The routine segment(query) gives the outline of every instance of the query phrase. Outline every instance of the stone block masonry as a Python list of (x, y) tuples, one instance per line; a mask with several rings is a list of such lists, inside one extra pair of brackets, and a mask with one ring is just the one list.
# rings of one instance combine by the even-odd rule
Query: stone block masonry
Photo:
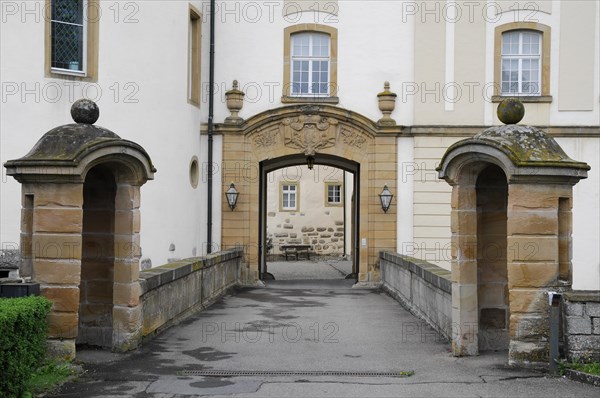
[(140, 272), (140, 282), (141, 292), (140, 301), (142, 305), (141, 320), (143, 337), (153, 334), (180, 321), (194, 312), (206, 308), (226, 293), (230, 289), (240, 284), (240, 264), (244, 250), (236, 248), (205, 256), (181, 260), (177, 262), (153, 268)]
[[(309, 244), (313, 245), (311, 250), (318, 255), (342, 255), (344, 248), (344, 228), (337, 227), (338, 232), (334, 232), (334, 228), (330, 226), (310, 226), (302, 225), (303, 219), (290, 216), (292, 219), (286, 219), (286, 223), (281, 226), (277, 225), (275, 228), (271, 228), (273, 232), (268, 232), (268, 237), (273, 238), (274, 247), (271, 254), (280, 255), (284, 254), (279, 246), (290, 244)], [(335, 224), (326, 215), (321, 221), (334, 225)]]
[(571, 361), (600, 361), (600, 291), (574, 291), (563, 294), (563, 300), (562, 313), (563, 317), (564, 349), (566, 358)]
[[(451, 272), (433, 264), (396, 253), (385, 251), (380, 251), (379, 255), (382, 283), (382, 288), (411, 312), (429, 324), (439, 334), (435, 337), (450, 339), (452, 334), (452, 294)], [(414, 325), (408, 325), (403, 332), (410, 333), (421, 333), (423, 338), (431, 338), (431, 334), (421, 329), (417, 331)]]
[(19, 250), (15, 249), (0, 249), (0, 279), (5, 278), (17, 278), (19, 275), (18, 268), (19, 270), (20, 255)]

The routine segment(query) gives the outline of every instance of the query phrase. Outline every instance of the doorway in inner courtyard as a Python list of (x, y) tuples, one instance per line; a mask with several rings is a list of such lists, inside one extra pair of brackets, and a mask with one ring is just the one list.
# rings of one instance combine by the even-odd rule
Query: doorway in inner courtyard
[(260, 263), (260, 274), (262, 279), (290, 280), (325, 279), (356, 279), (358, 272), (358, 263), (355, 256), (358, 218), (356, 201), (358, 164), (342, 158), (317, 154), (313, 157), (294, 155), (261, 162), (261, 205), (260, 226), (262, 247)]

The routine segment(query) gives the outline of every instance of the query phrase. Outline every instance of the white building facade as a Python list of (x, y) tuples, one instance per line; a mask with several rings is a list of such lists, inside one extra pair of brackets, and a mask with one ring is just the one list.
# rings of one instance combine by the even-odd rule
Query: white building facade
[[(393, 202), (397, 216), (396, 251), (450, 268), (450, 186), (438, 178), (435, 169), (449, 145), (499, 123), (495, 110), (502, 97), (519, 95), (526, 106), (524, 123), (539, 126), (554, 136), (570, 157), (590, 164), (589, 177), (574, 187), (573, 252), (573, 289), (600, 289), (600, 4), (592, 1), (335, 1), (215, 1), (214, 123), (223, 123), (229, 115), (225, 94), (235, 79), (246, 96), (239, 116), (245, 120), (265, 111), (296, 104), (326, 103), (361, 115), (375, 123), (382, 117), (377, 98), (387, 80), (397, 96), (392, 118), (404, 130), (396, 136), (397, 154), (396, 187)], [(68, 110), (73, 101), (86, 96), (100, 106), (99, 124), (145, 147), (158, 170), (153, 181), (142, 187), (142, 258), (154, 265), (207, 252), (207, 135), (210, 43), (209, 2), (115, 2), (94, 0), (67, 2), (50, 1), (2, 2), (1, 53), (2, 104), (0, 162), (23, 156), (48, 129), (71, 122)], [(1, 241), (4, 248), (18, 247), (20, 223), (20, 185), (3, 171)], [(221, 136), (214, 136), (214, 174), (212, 220), (213, 251), (220, 246), (223, 195), (220, 165), (224, 149)], [(61, 59), (58, 31), (68, 25), (82, 42), (68, 58)], [(82, 17), (51, 12), (71, 3), (83, 8)]]

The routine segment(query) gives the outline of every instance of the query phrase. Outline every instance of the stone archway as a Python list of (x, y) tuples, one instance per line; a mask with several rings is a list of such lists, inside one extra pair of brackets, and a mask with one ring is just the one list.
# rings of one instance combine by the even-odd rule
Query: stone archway
[[(360, 247), (358, 225), (356, 221), (360, 219), (360, 165), (353, 161), (335, 156), (319, 154), (314, 154), (313, 159), (314, 165), (321, 165), (330, 166), (335, 168), (352, 174), (352, 197), (350, 200), (350, 211), (351, 215), (350, 220), (350, 248), (352, 260), (352, 270), (350, 274), (346, 275), (346, 279), (357, 279), (360, 272), (360, 256), (356, 254), (360, 251)], [(306, 165), (306, 156), (302, 154), (297, 154), (265, 160), (260, 163), (260, 231), (259, 242), (262, 247), (266, 247), (267, 227), (267, 175), (271, 172), (291, 166)], [(275, 277), (268, 272), (267, 265), (266, 256), (264, 251), (259, 251), (259, 273), (261, 279), (271, 279)]]
[(360, 246), (358, 261), (360, 271), (358, 277), (359, 282), (372, 282), (380, 280), (377, 257), (380, 250), (396, 250), (396, 205), (385, 214), (381, 208), (378, 195), (386, 184), (395, 193), (397, 174), (396, 137), (401, 128), (384, 128), (361, 115), (341, 108), (328, 105), (297, 105), (273, 109), (254, 116), (241, 124), (217, 125), (215, 130), (223, 135), (223, 193), (233, 181), (240, 193), (236, 210), (230, 211), (223, 196), (222, 231), (222, 247), (244, 246), (248, 281), (257, 280), (259, 275), (259, 261), (262, 248), (260, 237), (260, 163), (274, 159), (293, 156), (308, 157), (330, 156), (352, 162), (360, 166), (360, 176), (357, 182), (360, 186), (358, 231)]

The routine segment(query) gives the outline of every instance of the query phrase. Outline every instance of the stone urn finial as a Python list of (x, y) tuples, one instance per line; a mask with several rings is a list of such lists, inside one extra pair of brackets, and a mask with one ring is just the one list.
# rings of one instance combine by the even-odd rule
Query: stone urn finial
[(390, 117), (395, 108), (395, 103), (397, 95), (390, 91), (390, 84), (387, 80), (384, 84), (384, 91), (377, 94), (378, 99), (379, 103), (379, 110), (383, 113), (383, 117), (378, 121), (378, 125), (383, 126), (396, 126), (396, 121)]
[(244, 121), (238, 114), (243, 106), (243, 100), (245, 95), (238, 87), (238, 81), (234, 79), (232, 89), (226, 92), (226, 103), (231, 115), (225, 119), (225, 124), (240, 124)]

